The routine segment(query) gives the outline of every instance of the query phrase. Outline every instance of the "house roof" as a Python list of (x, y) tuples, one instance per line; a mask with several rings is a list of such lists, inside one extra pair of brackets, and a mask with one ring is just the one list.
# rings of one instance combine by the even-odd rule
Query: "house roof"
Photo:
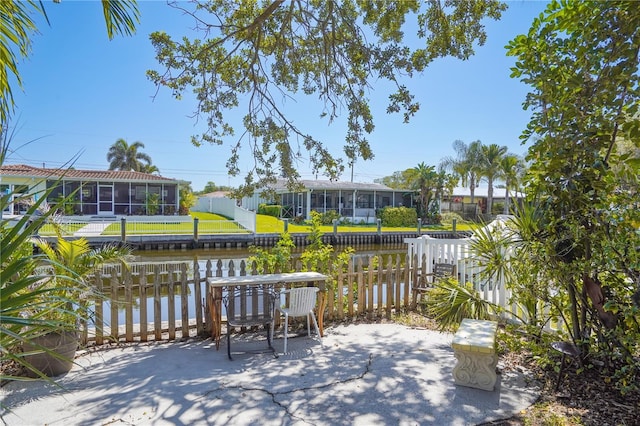
[[(306, 189), (315, 190), (344, 190), (351, 191), (355, 190), (376, 191), (393, 191), (402, 192), (405, 190), (395, 190), (385, 185), (376, 183), (364, 183), (340, 181), (320, 180), (300, 180), (299, 183), (303, 185)], [(279, 180), (273, 188), (277, 191), (287, 191), (287, 180)]]
[(184, 184), (189, 183), (186, 181), (176, 180), (157, 175), (146, 173), (130, 171), (106, 170), (108, 171), (90, 170), (67, 169), (39, 168), (21, 164), (16, 164), (12, 165), (2, 165), (0, 168), (0, 175), (7, 177), (15, 177), (48, 179), (63, 178), (66, 180), (100, 181), (139, 182), (143, 181), (148, 183), (152, 182), (157, 183), (180, 183)]
[[(318, 180), (300, 180), (299, 182), (308, 190), (342, 190), (351, 191), (355, 190), (372, 191), (384, 191), (407, 192), (414, 192), (410, 189), (392, 189), (385, 185), (376, 183), (364, 183), (340, 181)], [(453, 190), (452, 197), (470, 197), (470, 189), (467, 187), (458, 187)], [(475, 197), (486, 198), (488, 195), (488, 186), (480, 186), (475, 189), (474, 193)], [(278, 180), (273, 189), (279, 192), (287, 191), (287, 180)], [(494, 186), (494, 198), (503, 198), (505, 191), (504, 187), (500, 188)], [(510, 197), (514, 197), (523, 198), (525, 194), (510, 190)]]

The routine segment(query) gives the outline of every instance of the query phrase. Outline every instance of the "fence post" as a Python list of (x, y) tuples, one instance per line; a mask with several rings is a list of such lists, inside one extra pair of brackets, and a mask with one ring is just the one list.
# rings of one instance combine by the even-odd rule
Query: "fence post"
[(381, 219), (378, 218), (377, 221), (377, 232), (378, 236), (381, 236)]
[(283, 220), (284, 228), (284, 233), (287, 233), (288, 231), (288, 224), (289, 220), (288, 218), (284, 218)]
[(338, 220), (337, 219), (333, 219), (333, 235), (337, 237)]
[(193, 231), (193, 238), (195, 243), (199, 242), (198, 241), (198, 232), (199, 218), (195, 217), (193, 223), (194, 226)]
[(126, 241), (126, 218), (122, 217), (121, 220), (121, 241), (124, 242)]
[(417, 231), (419, 237), (421, 235), (422, 219), (420, 218), (418, 218)]
[(456, 233), (457, 223), (457, 219), (455, 218), (453, 218), (452, 223), (452, 231), (455, 235)]

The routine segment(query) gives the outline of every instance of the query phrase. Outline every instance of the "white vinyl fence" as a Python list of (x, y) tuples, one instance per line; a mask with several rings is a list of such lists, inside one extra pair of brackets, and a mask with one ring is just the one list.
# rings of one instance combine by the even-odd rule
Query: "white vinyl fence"
[[(425, 235), (417, 238), (408, 238), (403, 241), (407, 244), (407, 262), (418, 262), (415, 266), (410, 264), (409, 271), (413, 273), (423, 267), (423, 262), (427, 262), (424, 269), (427, 273), (432, 273), (434, 264), (439, 263), (455, 264), (458, 278), (461, 282), (471, 283), (476, 291), (480, 294), (483, 299), (500, 306), (513, 315), (504, 314), (504, 319), (515, 322), (519, 322), (516, 316), (526, 319), (527, 315), (523, 309), (512, 301), (512, 292), (506, 284), (503, 276), (487, 279), (482, 272), (482, 266), (474, 255), (472, 248), (473, 237), (456, 239), (441, 239)], [(546, 331), (557, 331), (565, 327), (558, 321), (554, 320), (548, 322), (545, 326)], [(540, 308), (548, 312), (548, 308), (540, 300)], [(408, 281), (413, 282), (412, 276)]]

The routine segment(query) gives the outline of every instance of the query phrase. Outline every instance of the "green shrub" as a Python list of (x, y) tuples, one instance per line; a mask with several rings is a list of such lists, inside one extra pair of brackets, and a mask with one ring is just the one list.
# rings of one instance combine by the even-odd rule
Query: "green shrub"
[(464, 220), (459, 214), (452, 212), (446, 212), (441, 214), (441, 224), (444, 225), (452, 225), (454, 219), (455, 219), (457, 224), (461, 224), (466, 222)]
[(339, 224), (343, 226), (348, 226), (352, 225), (352, 222), (350, 218), (346, 217), (341, 217), (339, 220)]
[(389, 227), (408, 227), (417, 225), (417, 214), (416, 209), (404, 207), (384, 207), (380, 213), (380, 218), (382, 221), (382, 226)]
[(322, 225), (333, 225), (333, 221), (336, 220), (340, 220), (341, 217), (337, 211), (333, 210), (329, 210), (324, 213), (321, 213), (319, 217), (320, 217), (320, 221)]
[(295, 244), (289, 233), (283, 232), (275, 246), (270, 249), (266, 249), (256, 246), (252, 246), (248, 249), (253, 253), (248, 260), (248, 264), (254, 264), (258, 273), (285, 273), (294, 271), (292, 261), (292, 254), (295, 249)]
[(148, 192), (146, 195), (146, 206), (147, 214), (150, 215), (155, 215), (159, 213), (160, 195), (157, 193), (152, 193)]
[(258, 210), (258, 214), (261, 214), (270, 216), (278, 218), (281, 216), (282, 209), (282, 205), (272, 205), (264, 204), (264, 203), (259, 205)]
[(504, 212), (504, 202), (494, 202), (492, 205), (492, 214), (496, 215), (499, 214), (503, 214)]

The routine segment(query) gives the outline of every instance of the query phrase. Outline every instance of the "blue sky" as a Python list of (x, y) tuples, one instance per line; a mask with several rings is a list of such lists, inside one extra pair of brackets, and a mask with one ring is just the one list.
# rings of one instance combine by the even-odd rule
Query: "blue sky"
[[(163, 176), (190, 181), (194, 190), (201, 190), (209, 180), (221, 185), (239, 185), (242, 179), (228, 177), (225, 165), (233, 139), (223, 145), (194, 147), (190, 142), (190, 136), (199, 132), (198, 125), (191, 116), (195, 105), (189, 95), (178, 102), (167, 89), (158, 91), (145, 75), (147, 69), (161, 70), (148, 37), (152, 31), (162, 30), (176, 37), (191, 33), (192, 22), (162, 1), (140, 1), (141, 22), (135, 36), (108, 40), (100, 4), (94, 1), (63, 0), (60, 4), (45, 3), (51, 25), (40, 24), (40, 34), (34, 38), (32, 55), (20, 65), (24, 89), (13, 89), (17, 106), (12, 124), (17, 129), (8, 163), (20, 163), (40, 167), (59, 167), (76, 157), (74, 167), (80, 169), (108, 169), (106, 155), (109, 148), (119, 137), (130, 143), (140, 140)], [(508, 76), (515, 59), (506, 56), (504, 47), (514, 36), (527, 32), (534, 17), (544, 10), (546, 1), (508, 1), (509, 8), (499, 22), (487, 21), (488, 40), (470, 60), (438, 59), (423, 73), (407, 83), (421, 105), (420, 112), (404, 125), (401, 115), (386, 115), (385, 110), (388, 91), (375, 91), (375, 84), (370, 96), (375, 117), (376, 129), (369, 139), (375, 155), (372, 161), (359, 161), (354, 166), (353, 181), (368, 182), (414, 166), (421, 162), (436, 166), (444, 157), (454, 155), (452, 144), (457, 138), (468, 143), (475, 140), (507, 146), (510, 152), (521, 155), (527, 150), (518, 140), (531, 115), (520, 107), (529, 88)], [(303, 129), (326, 142), (334, 154), (341, 154), (345, 131), (344, 122), (340, 120), (330, 125), (319, 118), (322, 107), (319, 101), (302, 99), (285, 105)], [(299, 167), (303, 179), (314, 179), (303, 161)], [(243, 171), (250, 167), (251, 159), (244, 153)], [(351, 180), (351, 170), (346, 170), (341, 179)]]

